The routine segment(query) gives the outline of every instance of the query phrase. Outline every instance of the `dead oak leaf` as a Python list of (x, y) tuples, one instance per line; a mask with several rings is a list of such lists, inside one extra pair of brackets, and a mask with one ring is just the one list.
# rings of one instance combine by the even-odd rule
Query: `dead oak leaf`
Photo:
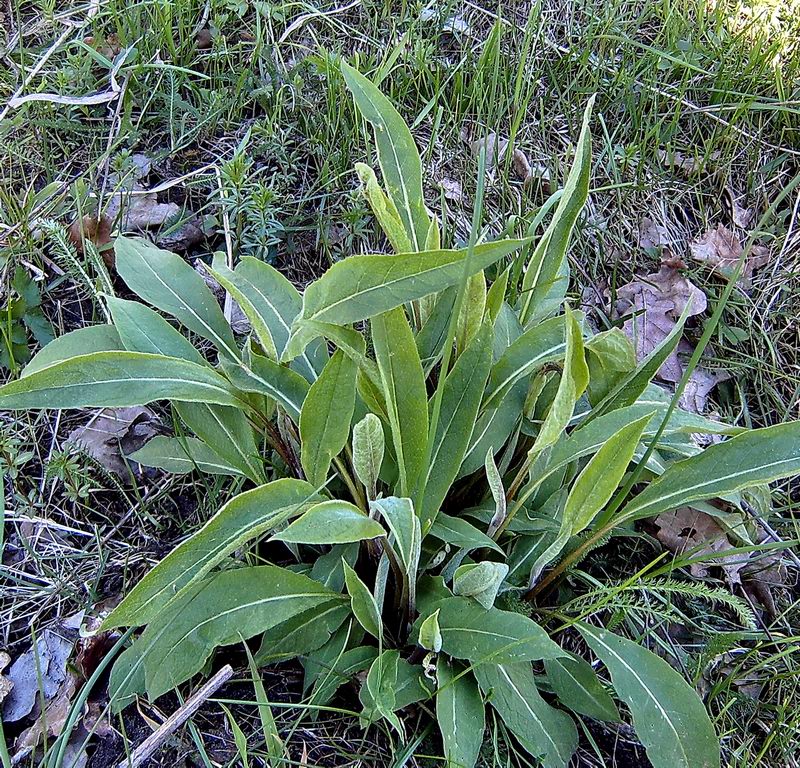
[(1, 704), (14, 687), (13, 681), (6, 677), (2, 674), (3, 670), (7, 667), (11, 660), (9, 654), (3, 651), (0, 654), (0, 704)]
[[(672, 511), (660, 514), (655, 518), (654, 523), (657, 527), (656, 537), (661, 544), (676, 555), (690, 554), (691, 558), (700, 558), (699, 562), (692, 562), (689, 566), (690, 575), (700, 579), (708, 577), (710, 567), (717, 564), (722, 569), (729, 584), (741, 584), (741, 572), (747, 563), (747, 557), (742, 555), (724, 555), (723, 553), (733, 548), (724, 530), (711, 515), (688, 507), (682, 507)], [(702, 561), (703, 556), (710, 556), (707, 562)]]
[[(728, 279), (732, 278), (737, 265), (743, 253), (743, 247), (737, 236), (733, 232), (720, 223), (716, 228), (710, 228), (699, 238), (690, 243), (690, 251), (693, 259), (706, 265), (713, 271)], [(769, 263), (769, 254), (765, 247), (754, 245), (746, 257), (739, 282), (742, 287), (749, 287), (754, 271)]]
[(646, 250), (660, 250), (661, 248), (672, 247), (677, 243), (678, 239), (664, 224), (658, 223), (648, 216), (643, 216), (639, 223), (639, 236), (638, 240), (640, 247)]
[(97, 216), (88, 214), (79, 219), (74, 220), (68, 229), (67, 234), (79, 255), (84, 255), (87, 240), (91, 242), (102, 256), (108, 268), (114, 268), (114, 254), (111, 235), (112, 227), (111, 220), (104, 214)]
[(121, 408), (105, 408), (98, 412), (85, 424), (72, 431), (65, 442), (78, 446), (100, 463), (105, 468), (119, 476), (125, 478), (129, 476), (130, 470), (123, 457), (141, 448), (145, 443), (159, 432), (159, 422), (155, 413), (149, 408), (142, 406)]

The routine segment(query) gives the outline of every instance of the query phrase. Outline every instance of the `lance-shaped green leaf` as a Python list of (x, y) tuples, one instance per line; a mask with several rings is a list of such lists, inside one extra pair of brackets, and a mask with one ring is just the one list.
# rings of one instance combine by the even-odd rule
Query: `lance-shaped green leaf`
[(442, 651), (455, 658), (467, 660), (477, 664), (488, 662), (495, 664), (519, 661), (559, 657), (564, 653), (538, 624), (522, 614), (504, 611), (494, 608), (487, 610), (471, 599), (462, 597), (449, 597), (437, 601), (430, 607), (432, 611), (439, 608), (439, 621), (442, 637)]
[(102, 623), (105, 629), (121, 626), (146, 624), (158, 614), (174, 595), (199, 579), (231, 552), (302, 511), (305, 504), (317, 501), (318, 497), (312, 487), (302, 480), (281, 479), (238, 495), (226, 504), (195, 534), (180, 544), (144, 577)]
[(606, 722), (619, 722), (620, 718), (618, 710), (612, 698), (603, 686), (591, 665), (581, 657), (571, 653), (569, 656), (557, 659), (549, 659), (544, 662), (548, 681), (562, 704), (568, 707), (575, 712)]
[(565, 319), (566, 333), (566, 346), (563, 370), (557, 391), (543, 424), (538, 434), (532, 451), (539, 452), (556, 442), (572, 418), (576, 402), (585, 390), (588, 383), (588, 368), (586, 364), (583, 344), (580, 327), (571, 311), (567, 306)]
[(343, 561), (343, 566), (347, 591), (350, 597), (352, 611), (358, 621), (365, 630), (381, 642), (383, 637), (381, 616), (376, 602), (372, 594), (350, 565)]
[(415, 338), (420, 358), (425, 371), (429, 372), (442, 354), (444, 345), (447, 339), (450, 318), (452, 313), (456, 296), (456, 289), (452, 287), (441, 292), (435, 299), (433, 307)]
[(339, 349), (328, 362), (317, 380), (312, 384), (304, 401), (299, 420), (301, 443), (301, 462), (307, 478), (314, 486), (324, 485), (332, 459), (340, 452), (347, 442), (355, 403), (356, 364)]
[(422, 249), (415, 249), (407, 232), (404, 223), (394, 202), (382, 189), (372, 168), (362, 163), (356, 163), (355, 168), (363, 187), (364, 193), (377, 220), (396, 253), (406, 253)]
[(302, 407), (309, 389), (309, 385), (306, 379), (298, 373), (264, 356), (251, 352), (247, 363), (223, 363), (223, 370), (229, 379), (238, 390), (264, 395), (273, 399), (281, 406), (295, 423), (299, 422)]
[(200, 589), (190, 588), (176, 598), (170, 609), (159, 614), (150, 624), (137, 642), (142, 644), (146, 691), (153, 700), (201, 670), (214, 648), (239, 642), (280, 624), (299, 614), (315, 609), (321, 610), (333, 604), (346, 602), (345, 597), (330, 590), (306, 576), (275, 566), (267, 565), (223, 571), (200, 583)]
[(272, 537), (275, 540), (294, 543), (319, 545), (328, 544), (340, 544), (372, 539), (385, 535), (385, 531), (379, 523), (373, 520), (352, 504), (338, 500), (328, 500), (312, 506), (286, 528)]
[(492, 327), (487, 323), (482, 328), (448, 374), (443, 386), (440, 414), (429, 465), (423, 471), (418, 488), (418, 496), (421, 500), (417, 508), (424, 525), (434, 518), (458, 473), (469, 443), (491, 366), (491, 345)]
[(639, 644), (585, 624), (579, 624), (578, 628), (585, 641), (607, 667), (618, 695), (627, 705), (633, 716), (634, 727), (654, 768), (717, 768), (720, 764), (719, 742), (700, 698), (679, 674), (663, 660)]
[(543, 768), (566, 768), (577, 747), (577, 731), (574, 721), (565, 713), (548, 705), (538, 692), (530, 663), (518, 664), (486, 664), (473, 669), (482, 690), (510, 730), (529, 754), (540, 759)]
[(586, 345), (587, 359), (590, 376), (590, 380), (587, 392), (591, 404), (596, 405), (621, 382), (624, 377), (636, 369), (636, 354), (632, 341), (620, 328), (613, 328), (591, 338)]
[(176, 403), (175, 408), (181, 418), (191, 431), (208, 445), (214, 446), (214, 450), (227, 462), (258, 485), (267, 481), (253, 430), (243, 411), (238, 408), (200, 403)]
[(486, 281), (482, 271), (471, 276), (468, 280), (457, 321), (456, 334), (456, 351), (459, 355), (464, 351), (480, 329), (483, 319), (487, 296)]
[(125, 350), (164, 355), (169, 357), (180, 358), (203, 365), (207, 363), (190, 341), (154, 310), (139, 302), (125, 300), (106, 295), (105, 300)]
[(399, 651), (391, 650), (382, 653), (375, 659), (369, 670), (365, 681), (360, 690), (360, 699), (364, 708), (361, 716), (369, 723), (374, 722), (382, 718), (386, 719), (399, 733), (403, 733), (402, 723), (394, 712), (397, 707), (396, 698), (396, 693), (398, 686), (398, 666), (400, 662)]
[(507, 512), (506, 494), (501, 476), (494, 459), (493, 448), (489, 448), (486, 455), (485, 462), (485, 467), (487, 479), (495, 506), (495, 511), (490, 523), (488, 531), (488, 535), (493, 536), (505, 520)]
[(437, 516), (429, 532), (430, 535), (453, 547), (469, 550), (483, 548), (488, 548), (502, 553), (502, 550), (495, 541), (463, 518), (453, 517), (440, 512)]
[(655, 414), (651, 413), (622, 427), (608, 439), (585, 466), (571, 488), (562, 513), (559, 533), (555, 540), (538, 558), (531, 571), (529, 586), (534, 584), (544, 567), (558, 555), (571, 537), (586, 529), (615, 493), (641, 439), (642, 432)]
[(322, 670), (315, 682), (310, 700), (310, 704), (314, 706), (323, 706), (331, 700), (339, 687), (352, 679), (358, 673), (367, 670), (377, 657), (378, 650), (373, 646), (359, 646), (345, 651), (336, 657), (329, 667)]
[(347, 86), (353, 95), (356, 106), (363, 117), (373, 126), (380, 167), (389, 196), (394, 203), (414, 251), (421, 251), (424, 247), (431, 221), (425, 208), (422, 186), (422, 170), (420, 157), (412, 136), (405, 122), (391, 103), (373, 83), (343, 61), (341, 68)]
[(416, 573), (421, 547), (420, 521), (415, 512), (411, 498), (386, 497), (372, 502), (371, 507), (379, 512), (386, 522), (394, 537), (394, 546), (397, 551), (406, 574), (413, 577)]
[[(263, 349), (269, 353), (274, 347), (278, 361), (282, 359), (289, 340), (292, 324), (302, 309), (302, 300), (296, 288), (275, 268), (256, 258), (247, 256), (241, 258), (232, 274), (219, 259), (215, 259), (215, 268), (227, 277), (247, 300), (253, 312), (257, 313), (261, 321), (256, 331), (259, 336), (268, 333), (271, 339)], [(309, 341), (292, 359), (291, 368), (312, 383), (324, 366), (328, 357), (325, 345), (317, 339)]]
[(422, 472), (428, 436), (428, 416), (427, 393), (423, 371), (414, 338), (403, 308), (397, 307), (374, 318), (371, 325), (373, 342), (378, 369), (385, 400), (400, 477), (400, 493), (404, 495), (410, 493)]
[(357, 478), (364, 486), (370, 499), (374, 499), (376, 495), (376, 487), (384, 455), (384, 436), (383, 427), (379, 418), (374, 413), (369, 413), (353, 427), (352, 460), (353, 468)]
[[(405, 303), (443, 290), (458, 283), (464, 270), (463, 264), (468, 252), (467, 248), (459, 250), (441, 250), (407, 254), (388, 255), (372, 254), (351, 256), (336, 263), (306, 289), (303, 299), (303, 319), (344, 325), (361, 321), (390, 310)], [(517, 250), (525, 242), (520, 240), (503, 240), (476, 246), (470, 259), (471, 275)]]
[(115, 243), (116, 265), (117, 271), (129, 288), (147, 302), (178, 319), (185, 327), (212, 342), (222, 354), (233, 360), (239, 359), (240, 355), (231, 330), (215, 298), (200, 275), (185, 261), (177, 255), (158, 248), (143, 238), (118, 237)]
[(563, 317), (556, 317), (545, 321), (522, 334), (510, 345), (492, 368), (490, 380), (483, 405), (484, 409), (498, 406), (504, 397), (518, 381), (530, 375), (545, 364), (562, 358), (565, 353), (565, 323)]
[(56, 338), (46, 345), (30, 360), (21, 373), (22, 379), (50, 366), (72, 358), (97, 352), (125, 350), (116, 328), (112, 325), (100, 324), (77, 329)]
[(440, 628), (438, 622), (438, 615), (439, 611), (438, 609), (421, 622), (419, 630), (418, 641), (419, 646), (434, 653), (440, 653), (442, 646), (442, 637)]
[(724, 496), (749, 487), (770, 482), (800, 473), (800, 422), (789, 422), (744, 433), (708, 448), (700, 454), (670, 465), (667, 471), (627, 504), (620, 513), (619, 519), (636, 519), (653, 516), (667, 510), (678, 508), (694, 501)]
[(171, 400), (241, 406), (242, 402), (226, 380), (209, 367), (174, 358), (135, 352), (104, 351), (77, 357), (54, 364), (23, 378), (0, 387), (0, 409), (13, 410), (44, 408), (62, 409), (92, 407), (119, 407), (143, 405), (159, 400)]
[(482, 745), (485, 727), (485, 707), (477, 684), (472, 674), (456, 664), (450, 665), (441, 655), (437, 661), (437, 681), (439, 690), (436, 696), (436, 717), (442, 738), (447, 768), (474, 768)]
[(231, 475), (241, 475), (240, 471), (227, 463), (206, 444), (202, 440), (191, 437), (178, 438), (162, 436), (156, 436), (140, 449), (128, 455), (129, 459), (148, 467), (157, 468), (175, 474), (185, 474), (197, 469), (208, 474)]
[(478, 563), (465, 564), (456, 569), (453, 582), (453, 594), (472, 598), (487, 610), (493, 607), (498, 592), (509, 569), (507, 564), (488, 561), (482, 561)]
[(547, 289), (555, 282), (562, 264), (576, 220), (588, 197), (591, 171), (591, 137), (589, 129), (589, 122), (594, 101), (593, 96), (586, 107), (572, 167), (568, 176), (560, 199), (552, 220), (526, 266), (522, 284), (520, 319), (525, 327), (536, 309), (534, 302), (536, 289), (543, 287)]

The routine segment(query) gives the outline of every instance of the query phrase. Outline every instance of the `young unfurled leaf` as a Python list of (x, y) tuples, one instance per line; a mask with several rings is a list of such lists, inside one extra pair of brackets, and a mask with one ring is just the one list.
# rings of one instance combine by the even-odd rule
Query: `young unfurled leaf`
[(469, 278), (457, 322), (456, 337), (456, 352), (459, 356), (467, 347), (482, 325), (487, 295), (486, 282), (484, 274), (481, 270)]
[(352, 454), (352, 463), (357, 478), (364, 486), (370, 499), (374, 499), (376, 495), (376, 487), (384, 455), (384, 436), (383, 427), (379, 418), (372, 413), (369, 413), (353, 427)]
[(490, 523), (488, 531), (488, 536), (493, 536), (502, 524), (506, 517), (507, 506), (506, 503), (506, 495), (502, 480), (494, 459), (494, 453), (493, 448), (489, 448), (486, 455), (485, 462), (485, 468), (487, 477), (487, 481), (495, 504), (495, 512)]
[(135, 352), (103, 351), (73, 358), (56, 363), (16, 381), (11, 381), (0, 388), (0, 409), (13, 410), (44, 408), (63, 409), (93, 407), (121, 407), (143, 405), (159, 400), (170, 400), (242, 406), (242, 402), (228, 382), (210, 367), (175, 358)]
[(412, 136), (405, 122), (392, 104), (373, 83), (343, 61), (340, 69), (362, 116), (373, 126), (380, 167), (389, 196), (394, 203), (414, 251), (420, 251), (424, 248), (430, 226), (430, 218), (426, 210), (422, 188), (422, 175), (421, 160)]
[(125, 349), (118, 332), (113, 325), (100, 324), (77, 329), (56, 338), (37, 352), (23, 370), (20, 376), (23, 378), (50, 366), (77, 356), (88, 355), (95, 352), (116, 351), (121, 351)]
[(303, 481), (285, 478), (267, 484), (236, 496), (219, 510), (198, 532), (181, 543), (143, 578), (135, 586), (103, 622), (103, 628), (108, 629), (120, 626), (145, 624), (152, 620), (174, 595), (200, 578), (231, 552), (258, 536), (301, 512), (305, 504), (320, 500), (313, 488)]
[(380, 186), (373, 169), (362, 163), (356, 163), (355, 168), (363, 187), (365, 195), (374, 214), (396, 253), (407, 253), (416, 250), (427, 250), (427, 248), (415, 248), (412, 243), (399, 212), (393, 200), (389, 198)]
[(140, 449), (128, 455), (128, 459), (149, 467), (157, 468), (175, 474), (186, 474), (196, 469), (210, 474), (229, 475), (241, 475), (240, 471), (228, 464), (205, 443), (201, 440), (193, 437), (174, 438), (163, 436), (156, 436)]
[(454, 594), (473, 598), (487, 610), (493, 607), (496, 596), (503, 581), (508, 572), (509, 568), (507, 564), (483, 561), (478, 563), (463, 565), (456, 569), (453, 584), (453, 590)]
[[(446, 250), (394, 255), (357, 255), (348, 257), (336, 263), (306, 289), (303, 299), (303, 319), (338, 324), (355, 323), (388, 311), (405, 303), (443, 290), (458, 283), (464, 270), (463, 263), (470, 249)], [(479, 245), (473, 249), (469, 264), (473, 274), (517, 250), (525, 242), (520, 240), (503, 240)]]
[(567, 714), (552, 707), (546, 703), (537, 690), (530, 663), (513, 664), (485, 664), (474, 668), (474, 674), (493, 708), (497, 710), (506, 725), (529, 754), (541, 760), (543, 768), (566, 768), (577, 747), (577, 730), (573, 721)]
[(655, 768), (717, 768), (720, 764), (720, 751), (718, 739), (701, 700), (683, 678), (663, 660), (639, 644), (586, 624), (579, 624), (578, 629), (587, 643), (609, 670), (616, 692), (631, 711), (636, 732), (646, 749), (648, 757)]
[(440, 653), (442, 646), (442, 638), (438, 620), (439, 608), (420, 623), (418, 642), (421, 647), (434, 653)]
[(444, 381), (439, 420), (429, 466), (424, 468), (417, 491), (418, 512), (424, 524), (434, 519), (451, 486), (457, 475), (467, 449), (491, 365), (491, 325), (485, 324), (459, 359)]
[(437, 661), (437, 680), (439, 689), (436, 698), (436, 710), (437, 720), (442, 738), (447, 768), (474, 768), (482, 745), (485, 727), (485, 706), (477, 684), (472, 674), (466, 671), (458, 664), (449, 664), (441, 655)]
[(620, 718), (618, 710), (612, 698), (602, 685), (590, 664), (578, 655), (571, 654), (562, 658), (544, 660), (548, 681), (562, 704), (576, 712), (602, 721), (619, 722)]
[(379, 374), (385, 400), (400, 477), (400, 495), (408, 495), (422, 472), (428, 434), (428, 412), (425, 379), (414, 338), (403, 308), (398, 307), (374, 318), (372, 322), (372, 335)]
[(347, 543), (371, 539), (385, 535), (385, 531), (380, 524), (370, 518), (354, 505), (340, 500), (330, 500), (316, 504), (307, 510), (284, 530), (276, 534), (272, 538), (280, 541), (315, 545)]
[(300, 416), (301, 462), (307, 478), (314, 486), (324, 485), (332, 459), (342, 450), (348, 439), (355, 401), (355, 387), (356, 365), (339, 349), (326, 365), (319, 377), (312, 385), (304, 401)]
[(178, 255), (160, 249), (143, 238), (118, 237), (115, 242), (116, 267), (119, 274), (131, 290), (147, 302), (176, 318), (191, 331), (213, 342), (221, 354), (234, 361), (239, 359), (240, 355), (231, 330), (215, 298), (199, 274)]
[(158, 354), (187, 360), (202, 365), (207, 363), (190, 341), (171, 325), (159, 314), (145, 305), (138, 302), (125, 300), (106, 295), (105, 300), (124, 348), (130, 351)]
[(350, 565), (343, 561), (346, 588), (351, 600), (351, 607), (356, 618), (363, 628), (382, 643), (383, 633), (381, 615), (375, 600), (372, 594)]

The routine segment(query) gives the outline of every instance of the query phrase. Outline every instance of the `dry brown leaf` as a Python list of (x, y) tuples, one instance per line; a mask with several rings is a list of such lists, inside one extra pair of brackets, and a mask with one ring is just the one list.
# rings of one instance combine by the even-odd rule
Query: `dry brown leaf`
[(131, 471), (123, 457), (141, 448), (145, 443), (159, 432), (159, 422), (155, 413), (147, 407), (140, 406), (123, 408), (107, 408), (98, 412), (84, 425), (72, 431), (65, 441), (80, 447), (107, 469), (123, 478), (128, 478)]
[[(743, 247), (736, 235), (720, 223), (716, 228), (711, 228), (701, 237), (693, 241), (690, 245), (691, 254), (694, 259), (705, 264), (712, 270), (728, 279), (732, 277), (737, 264), (743, 252)], [(761, 246), (753, 246), (747, 257), (738, 283), (744, 287), (749, 286), (754, 271), (769, 263), (769, 254), (767, 249)]]
[(523, 151), (519, 149), (514, 149), (512, 156), (512, 168), (517, 178), (526, 183), (532, 174), (532, 169), (527, 157)]
[(74, 673), (69, 672), (60, 686), (56, 694), (49, 702), (44, 711), (37, 719), (32, 726), (21, 733), (15, 744), (16, 753), (13, 762), (17, 763), (34, 749), (46, 733), (48, 737), (55, 737), (59, 736), (71, 712), (73, 698), (77, 688), (77, 677)]
[(493, 132), (486, 137), (477, 139), (471, 143), (471, 149), (474, 158), (478, 158), (482, 149), (485, 149), (485, 162), (487, 168), (491, 168), (500, 163), (504, 157), (508, 144), (508, 139), (500, 138)]
[(444, 194), (445, 199), (455, 202), (461, 202), (463, 199), (463, 189), (461, 184), (459, 181), (445, 177), (440, 180), (439, 184)]
[(743, 229), (747, 229), (752, 222), (756, 211), (752, 208), (747, 208), (740, 206), (736, 200), (732, 200), (731, 211), (732, 218), (734, 225)]
[(716, 151), (711, 153), (704, 157), (693, 157), (679, 151), (673, 151), (659, 150), (657, 154), (660, 161), (664, 165), (680, 172), (686, 176), (690, 176), (700, 171), (705, 169), (708, 164), (716, 162), (720, 158), (720, 153)]
[(108, 268), (114, 268), (114, 251), (111, 238), (112, 224), (108, 216), (104, 214), (97, 216), (87, 214), (81, 219), (77, 219), (69, 226), (67, 234), (79, 254), (83, 254), (85, 250), (85, 241), (91, 241), (102, 256)]
[(718, 384), (731, 378), (731, 374), (724, 371), (711, 371), (707, 369), (696, 367), (689, 378), (680, 399), (680, 406), (686, 410), (700, 414), (705, 412), (709, 394)]
[(716, 565), (722, 568), (727, 581), (731, 584), (741, 584), (741, 572), (747, 563), (747, 556), (738, 554), (720, 557), (719, 555), (733, 548), (725, 532), (712, 516), (689, 507), (682, 507), (676, 510), (658, 515), (654, 522), (658, 528), (656, 539), (677, 556), (690, 552), (693, 559), (708, 555), (714, 557), (707, 562), (694, 562), (688, 567), (692, 576), (702, 579), (708, 576), (710, 567)]
[(656, 250), (666, 247), (672, 247), (676, 244), (677, 240), (666, 226), (658, 223), (649, 217), (645, 216), (639, 221), (639, 237), (638, 241), (641, 248), (648, 250)]
[[(616, 309), (620, 317), (631, 316), (623, 325), (623, 330), (634, 342), (638, 361), (642, 359), (661, 343), (672, 330), (687, 305), (691, 301), (690, 315), (696, 315), (706, 311), (707, 303), (705, 294), (673, 267), (663, 265), (659, 271), (634, 280), (618, 289), (618, 303)], [(681, 379), (684, 369), (676, 350), (667, 359), (659, 371), (659, 378), (674, 383)]]
[(11, 660), (9, 654), (3, 651), (0, 651), (0, 704), (1, 704), (14, 687), (14, 682), (2, 674), (3, 670), (7, 667)]

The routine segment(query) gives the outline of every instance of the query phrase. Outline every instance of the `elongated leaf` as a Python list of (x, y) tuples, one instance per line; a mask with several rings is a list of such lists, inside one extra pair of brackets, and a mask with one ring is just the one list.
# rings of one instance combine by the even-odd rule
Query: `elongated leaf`
[(481, 688), (508, 728), (531, 755), (541, 759), (543, 768), (566, 768), (577, 747), (577, 730), (573, 721), (567, 714), (552, 707), (544, 701), (537, 689), (530, 664), (488, 664), (475, 668), (474, 672)]
[(636, 369), (636, 354), (632, 341), (620, 328), (613, 328), (595, 336), (586, 344), (587, 358), (590, 374), (590, 381), (587, 393), (591, 404), (596, 405), (628, 374)]
[(335, 658), (330, 667), (321, 671), (319, 678), (315, 681), (310, 703), (316, 706), (323, 706), (328, 703), (339, 687), (352, 679), (357, 673), (362, 672), (369, 668), (377, 656), (378, 650), (373, 646), (360, 646), (345, 651)]
[(471, 276), (468, 281), (457, 322), (456, 339), (456, 354), (461, 354), (467, 347), (481, 327), (486, 303), (487, 293), (485, 276), (482, 271)]
[(279, 734), (262, 679), (253, 656), (249, 648), (245, 642), (244, 647), (247, 654), (249, 667), (253, 683), (267, 753), (271, 761), (276, 761), (275, 765), (284, 758), (285, 748)]
[(353, 468), (357, 478), (364, 486), (370, 499), (374, 499), (376, 495), (376, 487), (384, 455), (384, 436), (383, 427), (378, 417), (374, 413), (369, 413), (353, 427), (352, 453), (352, 460)]
[(628, 706), (633, 716), (634, 726), (654, 768), (717, 768), (720, 764), (719, 742), (701, 700), (683, 678), (663, 660), (639, 644), (585, 624), (579, 624), (578, 629), (587, 643), (607, 667), (618, 695)]
[(346, 601), (342, 603), (333, 603), (321, 609), (316, 607), (292, 617), (292, 618), (265, 631), (262, 637), (261, 644), (255, 658), (261, 666), (284, 661), (313, 652), (328, 642), (332, 635), (351, 614), (350, 608)]
[(372, 502), (372, 508), (378, 510), (386, 522), (394, 537), (394, 544), (406, 573), (410, 577), (414, 577), (420, 555), (421, 543), (420, 521), (415, 512), (411, 500), (407, 498), (389, 497)]
[(800, 422), (790, 422), (747, 432), (707, 448), (703, 453), (672, 464), (667, 471), (627, 504), (620, 513), (620, 519), (644, 518), (700, 500), (724, 496), (751, 486), (767, 483), (800, 473)]
[(586, 364), (581, 331), (573, 313), (567, 307), (565, 316), (566, 338), (565, 360), (558, 389), (535, 441), (532, 451), (539, 452), (555, 443), (569, 423), (573, 414), (576, 402), (585, 390), (588, 383), (588, 368)]
[(522, 285), (520, 320), (525, 327), (537, 309), (534, 303), (537, 289), (543, 287), (546, 291), (555, 281), (564, 259), (571, 235), (579, 214), (588, 197), (591, 171), (591, 136), (589, 130), (589, 122), (594, 101), (593, 96), (585, 109), (581, 131), (579, 136), (574, 160), (552, 220), (525, 268)]
[(379, 374), (385, 400), (400, 477), (400, 494), (407, 495), (413, 489), (422, 471), (425, 458), (428, 435), (428, 409), (425, 379), (414, 338), (403, 308), (398, 307), (374, 318), (372, 322), (372, 334)]
[(412, 243), (401, 216), (393, 200), (389, 198), (380, 186), (373, 169), (362, 163), (356, 163), (355, 168), (363, 187), (365, 195), (374, 214), (396, 253), (406, 253), (416, 250)]
[(370, 518), (354, 505), (340, 500), (329, 500), (317, 504), (311, 507), (282, 531), (276, 534), (272, 538), (280, 541), (316, 545), (349, 543), (384, 536), (386, 532), (380, 524)]
[(199, 588), (191, 587), (178, 596), (169, 611), (162, 612), (149, 625), (138, 641), (144, 648), (145, 683), (149, 698), (154, 699), (182, 682), (201, 669), (214, 648), (247, 639), (304, 612), (314, 609), (323, 610), (332, 604), (344, 603), (346, 599), (305, 576), (276, 566), (258, 566), (219, 572), (205, 582), (199, 582)]
[(130, 289), (147, 302), (178, 319), (182, 324), (195, 333), (213, 342), (220, 352), (232, 360), (238, 360), (240, 355), (231, 330), (216, 300), (199, 274), (178, 255), (160, 249), (143, 238), (118, 237), (115, 242), (116, 270)]
[(565, 325), (563, 317), (557, 317), (545, 321), (519, 336), (509, 347), (493, 367), (484, 403), (483, 408), (497, 407), (503, 398), (518, 381), (530, 375), (545, 364), (563, 358), (566, 349), (565, 340)]
[(296, 372), (262, 355), (250, 353), (248, 363), (223, 363), (223, 370), (233, 384), (241, 391), (258, 393), (274, 399), (287, 413), (295, 423), (299, 422), (301, 410), (310, 386), (306, 379)]
[(358, 621), (367, 632), (382, 642), (383, 633), (380, 612), (372, 594), (350, 565), (343, 561), (346, 588), (350, 597), (352, 611)]
[(390, 650), (382, 653), (375, 659), (370, 668), (365, 681), (360, 690), (360, 698), (364, 708), (361, 716), (369, 722), (375, 722), (383, 717), (400, 733), (404, 732), (398, 717), (394, 713), (396, 706), (396, 691), (398, 687), (398, 665), (400, 661), (399, 652), (395, 650)]
[(155, 311), (141, 303), (107, 296), (105, 300), (110, 311), (124, 348), (130, 351), (158, 354), (187, 360), (202, 365), (207, 363), (195, 347), (177, 330)]
[(422, 171), (420, 157), (409, 129), (395, 108), (373, 83), (343, 61), (341, 67), (345, 81), (353, 96), (357, 107), (362, 115), (374, 128), (379, 163), (387, 190), (403, 223), (413, 250), (423, 251), (431, 221), (425, 208), (422, 186)]
[[(225, 273), (229, 279), (247, 299), (253, 311), (257, 313), (263, 322), (261, 333), (269, 333), (279, 361), (282, 357), (289, 340), (292, 323), (302, 309), (302, 300), (297, 290), (278, 270), (258, 259), (247, 256), (241, 259), (231, 275), (229, 270)], [(328, 358), (327, 351), (324, 344), (317, 340), (308, 342), (291, 363), (291, 368), (310, 382), (314, 382)], [(220, 261), (215, 261), (215, 267), (220, 268)], [(269, 351), (271, 347), (265, 347), (265, 351)]]
[(485, 706), (473, 674), (464, 671), (462, 667), (456, 664), (450, 665), (441, 655), (437, 662), (437, 679), (439, 690), (436, 697), (436, 717), (442, 737), (447, 768), (474, 768), (482, 745), (485, 727)]
[(336, 545), (332, 546), (328, 552), (318, 557), (314, 562), (309, 575), (335, 591), (340, 592), (344, 589), (345, 581), (342, 563), (343, 561), (354, 567), (358, 559), (359, 549), (359, 543), (348, 543), (350, 544)]
[(430, 464), (423, 472), (418, 490), (420, 501), (418, 508), (423, 525), (434, 519), (451, 486), (457, 475), (470, 441), (471, 436), (491, 365), (491, 326), (485, 323), (481, 330), (474, 338), (468, 349), (460, 356), (444, 382), (440, 414)]
[(429, 532), (430, 535), (453, 547), (470, 550), (481, 548), (488, 548), (502, 553), (502, 550), (495, 541), (463, 518), (453, 517), (440, 512), (437, 516)]
[(301, 462), (307, 478), (314, 486), (324, 485), (332, 459), (342, 450), (347, 442), (355, 403), (356, 365), (339, 349), (326, 365), (319, 377), (312, 385), (304, 401), (299, 422), (301, 441)]
[(81, 356), (53, 364), (28, 376), (0, 387), (0, 409), (13, 410), (44, 408), (62, 409), (92, 407), (118, 407), (142, 405), (159, 400), (172, 400), (242, 406), (241, 402), (226, 380), (209, 367), (174, 358), (135, 352), (104, 351)]
[(258, 484), (266, 482), (263, 464), (252, 427), (241, 409), (202, 403), (178, 403), (174, 406), (180, 417), (191, 430), (225, 460), (242, 474)]
[(197, 469), (210, 474), (229, 475), (241, 475), (240, 471), (228, 464), (205, 443), (199, 439), (190, 437), (180, 438), (157, 436), (140, 449), (128, 455), (128, 458), (145, 466), (157, 468), (175, 474), (185, 474)]
[(281, 479), (238, 495), (226, 504), (194, 535), (180, 544), (144, 577), (102, 623), (104, 628), (144, 624), (152, 620), (174, 595), (200, 578), (231, 552), (302, 511), (304, 504), (319, 500), (313, 488), (303, 481), (292, 479)]
[(539, 625), (522, 614), (504, 611), (494, 608), (487, 610), (471, 599), (463, 597), (449, 597), (433, 603), (431, 610), (439, 609), (439, 621), (442, 637), (442, 650), (455, 658), (468, 660), (476, 664), (490, 663), (495, 664), (519, 661), (559, 657), (564, 653)]
[(24, 368), (21, 374), (22, 379), (50, 366), (77, 356), (82, 356), (97, 352), (121, 350), (125, 349), (117, 331), (112, 325), (101, 324), (77, 329), (54, 339), (39, 351)]
[(420, 647), (438, 654), (441, 651), (442, 643), (441, 631), (438, 622), (438, 608), (436, 611), (423, 620), (420, 626), (418, 640)]
[(433, 307), (416, 336), (416, 343), (424, 371), (429, 372), (442, 354), (444, 345), (446, 341), (450, 318), (452, 313), (456, 294), (455, 288), (451, 287), (441, 292), (436, 298)]
[[(336, 263), (306, 289), (303, 299), (303, 319), (338, 324), (355, 323), (375, 316), (408, 302), (442, 290), (458, 283), (463, 272), (463, 265), (468, 249), (455, 250), (443, 250), (397, 255), (361, 255), (351, 256)], [(472, 275), (518, 249), (525, 242), (516, 239), (476, 245), (470, 261)]]
[(591, 665), (579, 656), (572, 654), (570, 656), (557, 659), (549, 659), (544, 662), (548, 681), (562, 704), (577, 712), (601, 721), (619, 722), (620, 718), (618, 710), (613, 700), (601, 683)]

